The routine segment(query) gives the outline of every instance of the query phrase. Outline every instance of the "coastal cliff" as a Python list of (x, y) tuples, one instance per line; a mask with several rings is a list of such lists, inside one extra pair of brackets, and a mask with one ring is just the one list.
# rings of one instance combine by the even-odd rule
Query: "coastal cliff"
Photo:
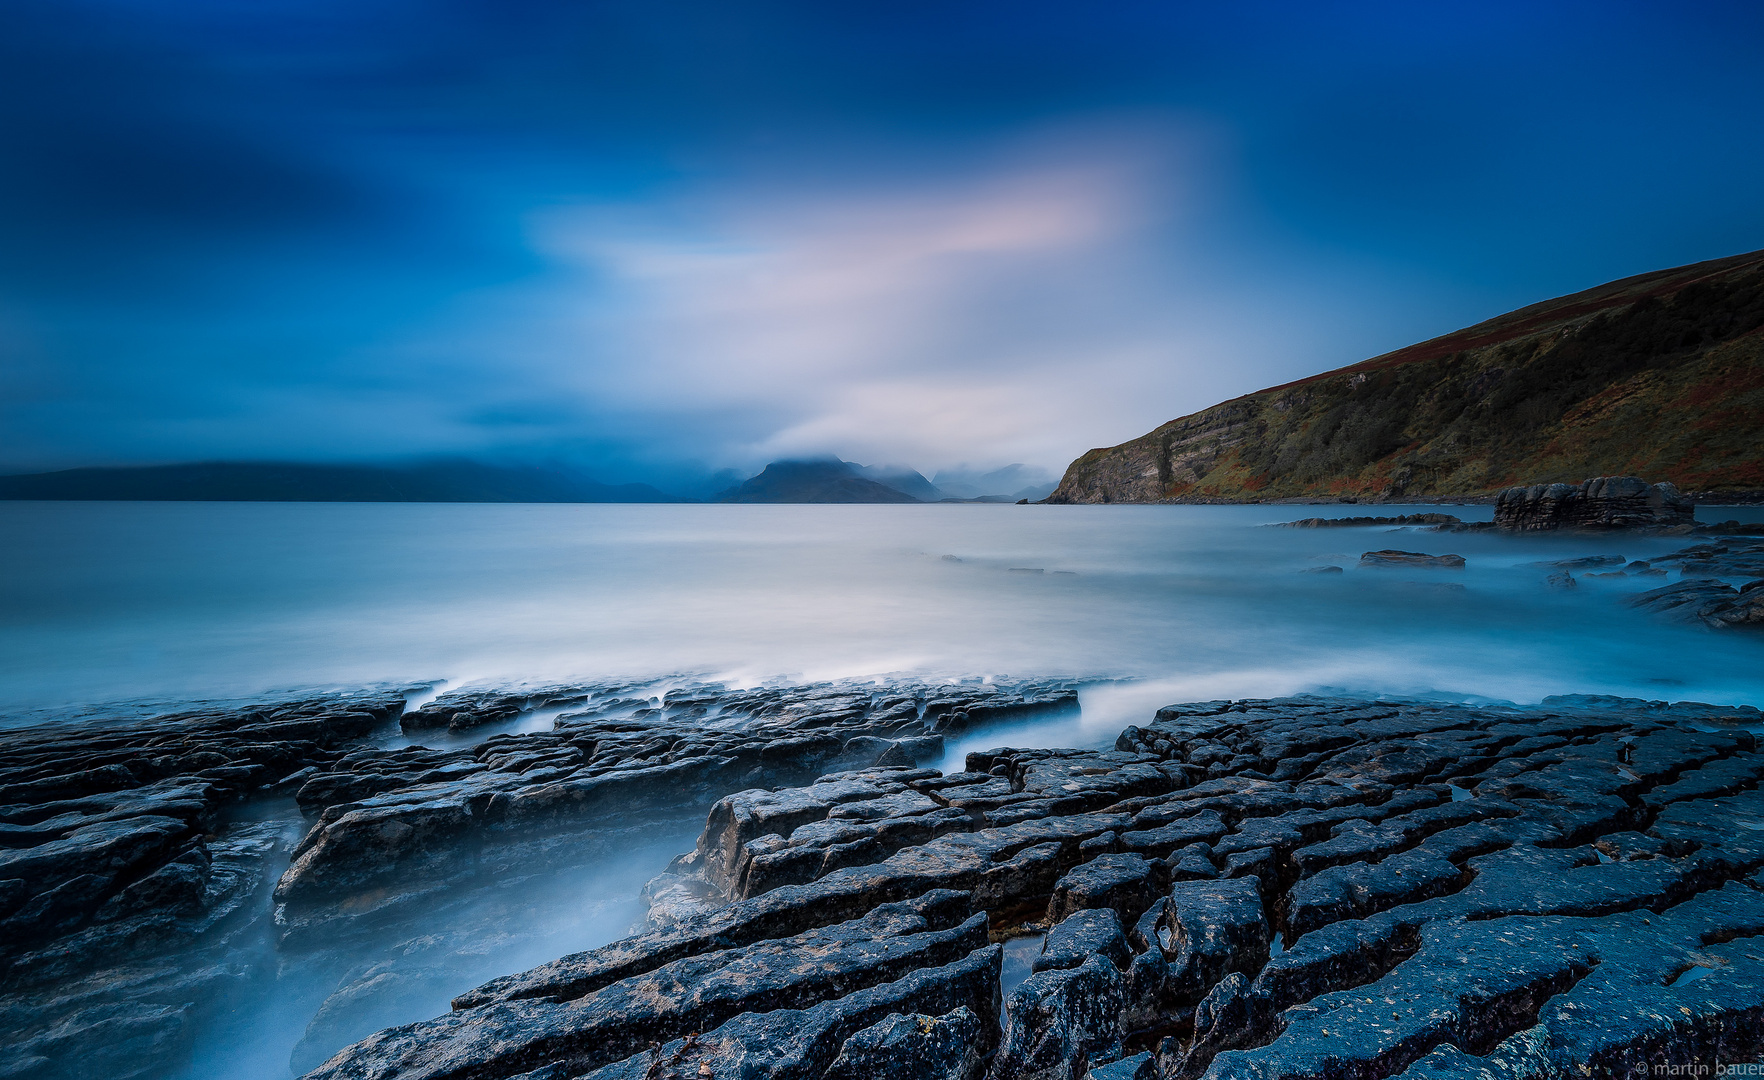
[(1049, 503), (1254, 502), (1288, 498), (1379, 500), (1486, 497), (1513, 485), (1564, 482), (1617, 473), (1667, 480), (1686, 492), (1721, 494), (1764, 490), (1764, 445), (1757, 440), (1757, 418), (1764, 415), (1764, 251), (1632, 277), (1514, 311), (1466, 329), (1326, 373), (1240, 397), (1177, 419), (1122, 445), (1091, 450), (1070, 465)]

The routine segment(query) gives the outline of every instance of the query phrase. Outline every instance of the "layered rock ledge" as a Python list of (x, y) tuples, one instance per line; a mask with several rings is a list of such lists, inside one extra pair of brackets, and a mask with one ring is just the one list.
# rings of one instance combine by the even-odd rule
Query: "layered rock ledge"
[[(352, 964), (348, 942), (366, 932), (412, 935), (411, 949), (445, 953), (471, 942), (424, 934), (424, 920), (482, 897), (486, 889), (556, 874), (637, 841), (689, 827), (732, 790), (807, 784), (842, 768), (903, 768), (942, 757), (945, 732), (1077, 710), (1070, 683), (831, 684), (734, 690), (675, 678), (661, 683), (456, 690), (406, 712), (423, 687), (329, 694), (136, 719), (44, 725), (0, 731), (0, 1015), (7, 1027), (0, 1077), (151, 1077), (168, 1072), (241, 993), (275, 973), (262, 941), (270, 932), (285, 958), (340, 970)], [(440, 970), (414, 975), (370, 967), (347, 972), (294, 1053), (300, 1071), (397, 1017), (400, 982), (446, 977)], [(923, 916), (945, 930), (948, 903)]]
[(1579, 485), (1557, 483), (1508, 488), (1498, 494), (1494, 511), (1494, 524), (1501, 528), (1526, 531), (1565, 529), (1620, 529), (1689, 527), (1695, 524), (1695, 504), (1668, 482), (1653, 484), (1635, 476), (1609, 476), (1589, 479)]
[[(1764, 810), (1756, 710), (1567, 697), (1527, 709), (1303, 697), (1169, 706), (1104, 750), (999, 749), (968, 755), (965, 771), (946, 775), (895, 759), (818, 775), (810, 783), (756, 783), (715, 800), (697, 844), (651, 885), (651, 928), (636, 936), (492, 981), (459, 996), (447, 1016), (388, 1029), (342, 1051), (309, 1075), (316, 1080), (799, 1078), (1563, 1077), (1653, 1075), (1655, 1067), (1749, 1062), (1764, 1054)], [(1003, 952), (1035, 948), (1028, 977), (1006, 982)]]

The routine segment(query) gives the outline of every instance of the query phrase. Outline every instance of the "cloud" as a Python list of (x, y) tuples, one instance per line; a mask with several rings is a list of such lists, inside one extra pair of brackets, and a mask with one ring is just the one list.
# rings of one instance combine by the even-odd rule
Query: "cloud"
[(1201, 156), (1160, 128), (1044, 136), (963, 171), (801, 186), (787, 180), (680, 193), (638, 206), (596, 204), (552, 209), (532, 220), (533, 243), (559, 267), (550, 302), (561, 312), (542, 364), (596, 410), (648, 417), (696, 418), (712, 456), (745, 466), (784, 456), (827, 453), (934, 468), (959, 462), (1065, 464), (1085, 438), (1119, 438), (1121, 390), (1161, 366), (1179, 365), (1184, 343), (1195, 341), (1154, 242), (1179, 228)]
[(813, 452), (932, 468), (1027, 461), (1050, 468), (1227, 397), (1352, 361), (1599, 281), (1761, 244), (1755, 14), (1510, 9), (1404, 15), (1145, 5), (1090, 10), (822, 5), (488, 3), (144, 4), (136, 0), (19, 0), (0, 7), (0, 124), (12, 151), (0, 164), (0, 470), (224, 457), (377, 458), (431, 454), (571, 458), (610, 479), (650, 479)]

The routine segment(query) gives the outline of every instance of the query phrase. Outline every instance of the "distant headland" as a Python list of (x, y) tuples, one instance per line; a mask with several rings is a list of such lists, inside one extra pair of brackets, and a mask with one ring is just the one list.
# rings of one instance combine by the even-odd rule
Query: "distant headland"
[(1246, 395), (1177, 419), (1125, 444), (1089, 451), (1070, 465), (1049, 503), (1234, 503), (1279, 501), (1491, 501), (1504, 488), (1624, 473), (1669, 481), (1700, 502), (1756, 501), (1764, 492), (1764, 443), (1759, 437), (1764, 408), (1764, 250), (1632, 277), (1529, 306), (1447, 335), (1323, 374)]
[(395, 465), (223, 461), (149, 466), (84, 468), (0, 477), (0, 500), (87, 501), (607, 503), (833, 503), (1012, 502), (1042, 499), (1054, 489), (1045, 472), (1017, 463), (987, 473), (939, 472), (936, 483), (908, 467), (868, 466), (828, 459), (774, 461), (756, 475), (705, 500), (678, 496), (644, 483), (605, 484), (564, 466), (504, 466), (454, 459)]
[(0, 500), (95, 501), (427, 502), (552, 503), (674, 503), (695, 501), (662, 492), (647, 484), (604, 485), (562, 468), (534, 466), (497, 466), (462, 460), (442, 460), (401, 466), (259, 462), (211, 462), (133, 467), (86, 468), (0, 477)]

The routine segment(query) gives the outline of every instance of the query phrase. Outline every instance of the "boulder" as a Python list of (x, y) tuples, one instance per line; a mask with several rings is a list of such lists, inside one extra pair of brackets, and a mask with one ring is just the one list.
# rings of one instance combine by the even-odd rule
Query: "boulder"
[(1497, 527), (1521, 531), (1567, 529), (1659, 528), (1694, 524), (1695, 505), (1670, 483), (1651, 484), (1637, 477), (1617, 477), (1592, 478), (1577, 486), (1560, 483), (1508, 488), (1498, 494), (1493, 518)]

